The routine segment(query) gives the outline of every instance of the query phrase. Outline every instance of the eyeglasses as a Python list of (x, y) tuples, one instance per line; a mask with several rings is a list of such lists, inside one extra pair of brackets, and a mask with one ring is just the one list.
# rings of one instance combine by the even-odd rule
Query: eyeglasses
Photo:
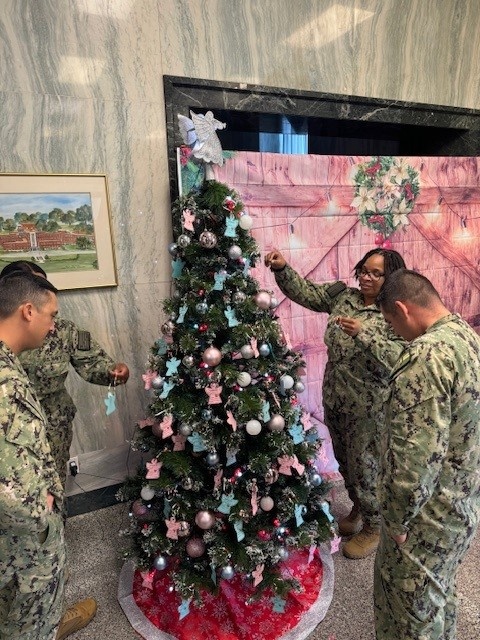
[(360, 269), (362, 270), (357, 270), (356, 274), (357, 278), (359, 278), (364, 277), (362, 278), (368, 277), (373, 281), (377, 281), (381, 278), (385, 276), (385, 274), (381, 272), (377, 271), (375, 271), (371, 272), (365, 269)]

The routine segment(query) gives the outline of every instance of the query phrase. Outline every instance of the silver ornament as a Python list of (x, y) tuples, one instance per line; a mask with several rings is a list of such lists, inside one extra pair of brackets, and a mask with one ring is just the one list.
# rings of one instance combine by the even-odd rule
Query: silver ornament
[(243, 371), (238, 374), (237, 379), (237, 384), (241, 387), (247, 387), (251, 382), (251, 375), (247, 372)]
[(203, 409), (201, 415), (203, 420), (209, 420), (211, 419), (213, 414), (212, 410), (208, 409)]
[(202, 247), (209, 249), (214, 248), (217, 243), (217, 239), (216, 235), (212, 232), (208, 231), (203, 231), (199, 237), (199, 241)]
[(156, 376), (155, 379), (154, 377), (151, 384), (154, 389), (158, 389), (157, 390), (162, 388), (164, 384), (164, 378), (160, 376)]
[(168, 251), (172, 256), (176, 256), (178, 252), (178, 246), (175, 242), (168, 244)]
[(219, 463), (219, 455), (215, 452), (209, 452), (211, 453), (207, 454), (206, 461), (209, 466), (213, 466)]
[(251, 217), (247, 214), (245, 214), (241, 216), (239, 220), (239, 224), (240, 228), (247, 231), (251, 229), (253, 225), (253, 221)]
[(155, 569), (159, 571), (163, 571), (167, 566), (167, 560), (164, 556), (160, 555), (153, 560), (153, 565)]
[(246, 359), (250, 359), (254, 357), (254, 351), (250, 344), (246, 344), (241, 347), (240, 352), (243, 358)]
[(227, 252), (230, 259), (234, 260), (238, 260), (242, 255), (242, 249), (237, 245), (231, 245), (233, 246), (229, 247), (228, 252)]
[(246, 294), (242, 291), (238, 291), (233, 294), (233, 302), (236, 304), (240, 304), (246, 301)]
[(288, 559), (289, 555), (289, 554), (288, 550), (284, 547), (280, 547), (278, 550), (278, 554), (281, 560), (284, 561)]
[(166, 335), (171, 336), (173, 333), (175, 329), (175, 323), (170, 320), (168, 320), (162, 325), (161, 330), (164, 335)]
[(150, 486), (146, 485), (141, 490), (140, 494), (143, 500), (148, 501), (152, 500), (155, 495), (155, 492)]
[(226, 580), (230, 580), (234, 577), (235, 573), (234, 569), (231, 565), (227, 565), (222, 568), (221, 573), (221, 578)]
[(321, 474), (315, 473), (310, 476), (310, 481), (313, 487), (317, 487), (321, 485), (322, 483), (322, 479), (320, 475)]
[(297, 381), (294, 385), (294, 391), (298, 393), (301, 393), (305, 391), (305, 386), (303, 382), (301, 381)]
[(208, 309), (208, 304), (205, 302), (201, 302), (197, 304), (196, 305), (196, 310), (200, 315), (204, 315), (207, 313)]
[(181, 234), (177, 239), (177, 244), (182, 248), (186, 248), (191, 242), (191, 237), (185, 234)]
[(270, 353), (270, 346), (266, 343), (262, 343), (259, 347), (259, 352), (261, 356), (265, 357), (269, 355)]
[(252, 419), (247, 422), (245, 427), (246, 431), (249, 435), (257, 435), (261, 432), (262, 428), (262, 427), (261, 423), (257, 420), (256, 419)]
[(192, 429), (189, 424), (183, 423), (181, 424), (180, 425), (178, 430), (181, 436), (182, 435), (187, 437), (190, 436), (192, 432)]
[(191, 355), (187, 355), (182, 359), (182, 363), (188, 368), (192, 367), (195, 361), (193, 356)]
[(292, 376), (288, 375), (282, 375), (280, 379), (280, 388), (283, 390), (287, 390), (291, 389), (294, 385), (294, 380)]
[(269, 292), (265, 291), (260, 291), (256, 294), (255, 298), (255, 302), (258, 307), (263, 310), (265, 310), (269, 309), (271, 302), (271, 296)]
[(272, 296), (271, 299), (270, 304), (270, 308), (272, 309), (274, 309), (279, 306), (279, 302), (277, 298)]

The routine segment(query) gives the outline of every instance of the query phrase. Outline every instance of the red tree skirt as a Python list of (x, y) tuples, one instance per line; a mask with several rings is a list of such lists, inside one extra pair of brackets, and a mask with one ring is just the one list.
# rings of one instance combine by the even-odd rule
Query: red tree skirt
[(283, 564), (283, 575), (295, 578), (301, 585), (301, 592), (292, 592), (287, 596), (283, 612), (275, 612), (271, 593), (265, 593), (260, 600), (246, 604), (254, 589), (239, 575), (229, 581), (220, 580), (220, 592), (216, 595), (208, 593), (203, 594), (204, 606), (197, 607), (191, 603), (188, 615), (180, 620), (178, 609), (181, 601), (177, 593), (168, 591), (171, 584), (168, 570), (154, 573), (150, 586), (131, 562), (125, 564), (121, 572), (118, 597), (121, 606), (134, 629), (146, 640), (301, 640), (307, 637), (324, 617), (331, 602), (333, 591), (333, 565), (328, 544), (308, 563), (309, 551), (305, 550), (291, 552), (289, 559)]

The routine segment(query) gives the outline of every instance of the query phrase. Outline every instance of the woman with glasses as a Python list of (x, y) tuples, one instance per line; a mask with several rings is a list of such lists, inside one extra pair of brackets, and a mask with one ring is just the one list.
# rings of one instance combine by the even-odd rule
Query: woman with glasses
[(376, 488), (378, 473), (379, 451), (379, 435), (384, 423), (384, 406), (387, 398), (389, 373), (406, 344), (389, 328), (375, 302), (387, 275), (401, 268), (405, 268), (404, 260), (398, 252), (382, 248), (375, 248), (364, 255), (353, 269), (360, 287), (349, 287), (341, 281), (324, 284), (317, 284), (303, 278), (289, 266), (281, 253), (275, 250), (267, 254), (264, 264), (274, 272), (277, 284), (288, 298), (308, 309), (329, 314), (324, 340), (328, 351), (328, 359), (324, 374), (323, 391), (324, 421), (330, 433), (336, 458), (350, 498), (353, 504), (350, 514), (339, 521), (339, 533), (344, 536), (354, 535), (342, 546), (345, 557), (356, 559), (367, 557), (376, 550), (379, 540), (380, 519)]

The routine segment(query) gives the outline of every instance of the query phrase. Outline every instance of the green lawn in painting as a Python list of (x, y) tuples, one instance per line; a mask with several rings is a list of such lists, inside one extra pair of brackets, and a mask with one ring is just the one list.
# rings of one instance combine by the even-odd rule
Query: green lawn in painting
[[(42, 262), (37, 263), (42, 269), (48, 273), (87, 271), (98, 269), (96, 252), (90, 253), (76, 253), (68, 255), (63, 254), (58, 256), (51, 254)], [(17, 260), (27, 260), (35, 262), (32, 258), (24, 254), (14, 257), (11, 253), (8, 258), (3, 258), (0, 254), (0, 271), (8, 264)]]

